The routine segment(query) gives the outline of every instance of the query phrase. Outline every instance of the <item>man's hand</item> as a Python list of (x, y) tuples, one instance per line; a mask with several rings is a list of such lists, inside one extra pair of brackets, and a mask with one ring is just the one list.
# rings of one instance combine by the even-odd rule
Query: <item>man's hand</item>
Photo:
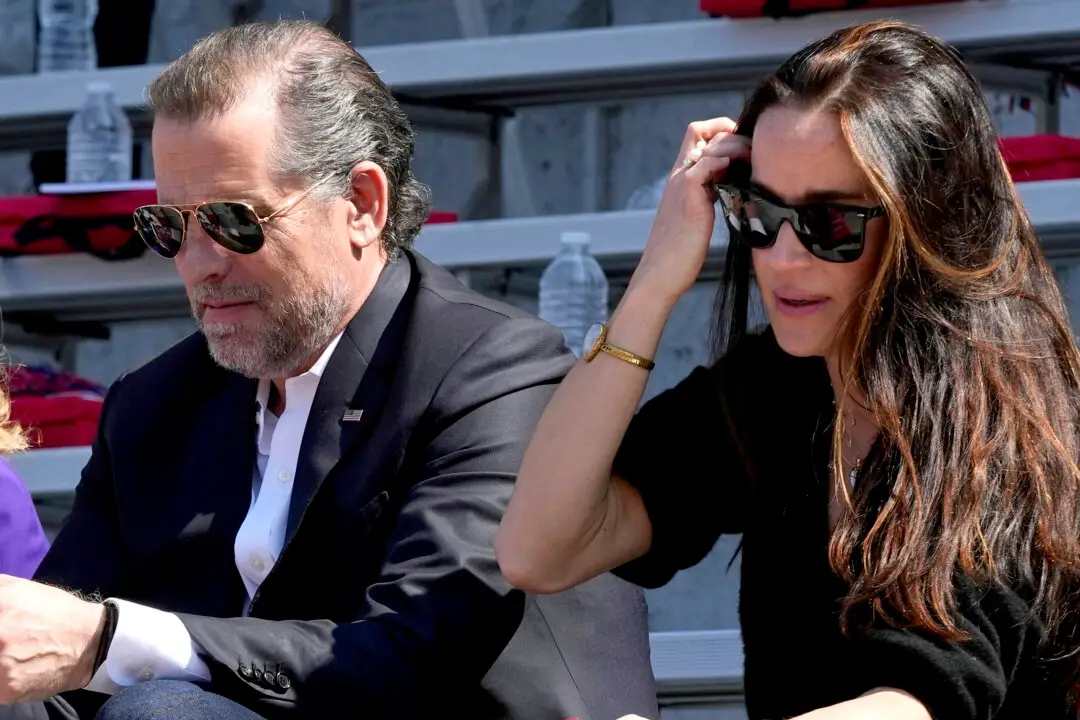
[(105, 620), (105, 609), (99, 604), (87, 602), (60, 589), (23, 579), (0, 575), (0, 705), (44, 699), (60, 693), (84, 687), (91, 680), (94, 662)]

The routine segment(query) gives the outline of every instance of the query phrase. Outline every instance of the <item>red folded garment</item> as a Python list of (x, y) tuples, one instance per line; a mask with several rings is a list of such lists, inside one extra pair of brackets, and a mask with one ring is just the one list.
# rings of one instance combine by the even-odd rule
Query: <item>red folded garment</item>
[(99, 420), (105, 391), (100, 385), (74, 375), (43, 366), (13, 368), (9, 376), (12, 411), (12, 419), (28, 430), (33, 446), (42, 448), (90, 445), (93, 441)]
[(700, 7), (702, 11), (714, 17), (724, 16), (735, 18), (762, 17), (781, 17), (798, 16), (821, 12), (854, 9), (908, 6), (954, 2), (959, 0), (700, 0)]
[(1080, 177), (1080, 138), (1067, 137), (1058, 135), (1007, 136), (998, 141), (1014, 182), (1028, 182), (1076, 178)]

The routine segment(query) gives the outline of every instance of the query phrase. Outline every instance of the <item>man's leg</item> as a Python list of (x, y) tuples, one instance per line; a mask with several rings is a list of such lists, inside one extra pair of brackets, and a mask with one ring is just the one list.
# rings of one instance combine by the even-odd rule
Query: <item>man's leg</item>
[(0, 706), (0, 720), (80, 720), (78, 713), (63, 698), (58, 697), (42, 702), (22, 703), (6, 706)]
[(21, 703), (13, 705), (0, 706), (0, 720), (50, 720), (48, 712), (44, 703), (38, 702), (32, 703)]
[(261, 717), (239, 704), (220, 696), (203, 690), (195, 685), (181, 681), (160, 680), (139, 684), (122, 690), (104, 703), (95, 720), (263, 720)]

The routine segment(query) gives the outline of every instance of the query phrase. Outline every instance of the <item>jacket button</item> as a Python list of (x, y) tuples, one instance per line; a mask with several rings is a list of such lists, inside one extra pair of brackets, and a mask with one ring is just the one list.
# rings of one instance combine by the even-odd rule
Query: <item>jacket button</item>
[(246, 679), (251, 680), (253, 676), (253, 673), (251, 668), (243, 664), (240, 664), (238, 671), (240, 675)]
[(288, 676), (283, 673), (278, 673), (276, 678), (278, 686), (283, 690), (288, 690), (291, 686), (291, 682)]

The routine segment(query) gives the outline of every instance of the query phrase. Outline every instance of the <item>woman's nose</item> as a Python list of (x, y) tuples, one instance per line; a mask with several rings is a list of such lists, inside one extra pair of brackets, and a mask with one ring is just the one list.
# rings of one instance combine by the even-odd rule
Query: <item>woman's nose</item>
[(769, 258), (772, 263), (778, 267), (793, 266), (803, 266), (809, 264), (812, 260), (812, 256), (803, 245), (789, 222), (784, 221), (779, 229), (776, 240), (770, 249)]

